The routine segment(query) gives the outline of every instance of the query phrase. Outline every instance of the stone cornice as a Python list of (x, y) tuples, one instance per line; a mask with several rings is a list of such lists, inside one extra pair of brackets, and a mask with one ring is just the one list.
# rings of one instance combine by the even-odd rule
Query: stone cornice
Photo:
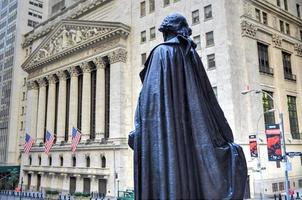
[(245, 8), (249, 2), (253, 4), (265, 9), (271, 13), (272, 13), (279, 17), (288, 21), (289, 22), (295, 23), (298, 26), (300, 26), (302, 22), (302, 19), (299, 18), (290, 13), (267, 1), (259, 0), (245, 0)]
[(26, 34), (25, 35), (25, 40), (23, 44), (23, 47), (29, 45), (34, 41), (44, 36), (54, 29), (57, 24), (62, 20), (67, 19), (76, 19), (86, 13), (91, 11), (92, 10), (109, 2), (113, 0), (81, 0), (66, 9), (65, 9), (59, 13), (53, 16), (47, 20), (37, 25), (34, 30), (31, 31)]
[(49, 36), (45, 39), (27, 59), (21, 66), (25, 71), (29, 72), (34, 69), (42, 65), (49, 63), (67, 55), (80, 50), (101, 41), (106, 40), (110, 38), (118, 37), (127, 38), (130, 32), (130, 27), (121, 23), (115, 22), (96, 22), (90, 21), (68, 20), (64, 20), (59, 23)]

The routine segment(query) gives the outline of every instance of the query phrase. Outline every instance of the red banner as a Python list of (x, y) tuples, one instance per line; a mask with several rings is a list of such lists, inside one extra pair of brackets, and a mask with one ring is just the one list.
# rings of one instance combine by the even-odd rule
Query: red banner
[(249, 144), (251, 157), (258, 157), (257, 141), (257, 139), (256, 135), (250, 135), (249, 138)]
[(282, 160), (281, 140), (281, 136), (279, 126), (279, 124), (272, 124), (266, 126), (266, 131), (265, 131), (267, 139), (267, 141), (268, 157), (269, 161), (278, 161)]

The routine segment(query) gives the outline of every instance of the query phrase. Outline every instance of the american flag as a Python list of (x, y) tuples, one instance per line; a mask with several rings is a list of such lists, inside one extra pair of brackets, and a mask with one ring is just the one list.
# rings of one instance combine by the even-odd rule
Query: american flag
[(46, 133), (46, 140), (44, 145), (45, 147), (45, 153), (48, 154), (54, 142), (54, 138), (48, 130)]
[(72, 139), (71, 148), (72, 152), (75, 152), (77, 146), (80, 140), (81, 136), (81, 134), (79, 130), (73, 127), (72, 132)]
[(34, 144), (34, 141), (30, 135), (26, 133), (25, 140), (24, 148), (24, 152), (28, 154), (31, 149), (33, 144)]

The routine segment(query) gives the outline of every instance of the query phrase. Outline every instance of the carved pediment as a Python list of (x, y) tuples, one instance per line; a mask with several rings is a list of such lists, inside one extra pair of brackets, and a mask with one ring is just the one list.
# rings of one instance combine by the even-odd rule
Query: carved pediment
[(96, 22), (90, 21), (68, 20), (64, 20), (57, 25), (54, 29), (44, 40), (29, 57), (24, 63), (22, 67), (25, 71), (29, 71), (34, 68), (79, 50), (102, 40), (115, 36), (123, 37), (127, 37), (131, 28), (121, 23), (111, 22)]

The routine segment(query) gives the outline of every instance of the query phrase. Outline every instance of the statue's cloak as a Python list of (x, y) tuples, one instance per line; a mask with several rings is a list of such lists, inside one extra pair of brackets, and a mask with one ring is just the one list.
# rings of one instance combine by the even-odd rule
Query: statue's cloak
[(191, 40), (181, 36), (177, 36), (159, 45), (152, 50), (143, 70), (140, 74), (143, 85), (138, 102), (135, 119), (135, 129), (129, 136), (129, 144), (134, 150), (134, 167), (135, 199), (243, 199), (247, 174), (246, 161), (241, 147), (233, 143), (233, 134), (218, 103), (199, 56), (195, 50), (195, 45)]

